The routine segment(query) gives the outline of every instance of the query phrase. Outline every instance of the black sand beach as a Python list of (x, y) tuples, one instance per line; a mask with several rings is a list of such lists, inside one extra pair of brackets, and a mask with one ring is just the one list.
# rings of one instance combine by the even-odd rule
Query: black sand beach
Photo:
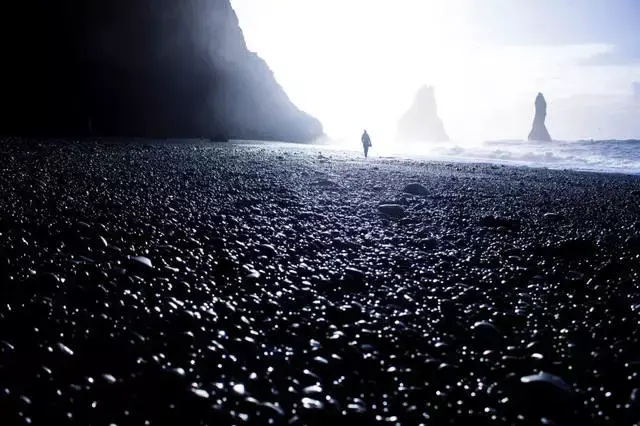
[(14, 139), (0, 142), (0, 424), (318, 424), (357, 422), (364, 424), (621, 425), (640, 422), (640, 181), (639, 177), (468, 164), (451, 164), (369, 158), (311, 148), (203, 143), (29, 141)]

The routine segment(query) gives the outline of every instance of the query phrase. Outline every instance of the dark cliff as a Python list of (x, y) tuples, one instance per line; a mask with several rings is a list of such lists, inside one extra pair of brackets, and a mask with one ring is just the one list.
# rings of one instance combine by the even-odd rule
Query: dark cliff
[(0, 132), (48, 136), (59, 135), (64, 136), (93, 134), (123, 136), (176, 137), (210, 137), (224, 135), (234, 138), (298, 141), (310, 141), (322, 135), (322, 125), (293, 105), (263, 60), (247, 49), (237, 18), (228, 0), (111, 0), (107, 1), (73, 0), (54, 2), (41, 0), (0, 6), (0, 44), (3, 59), (0, 74), (0, 101), (4, 106), (0, 119)]

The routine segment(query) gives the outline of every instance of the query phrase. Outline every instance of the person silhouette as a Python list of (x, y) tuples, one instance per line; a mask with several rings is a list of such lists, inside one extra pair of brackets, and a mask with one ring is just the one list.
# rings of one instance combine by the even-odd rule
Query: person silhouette
[(364, 155), (367, 159), (369, 148), (372, 146), (371, 139), (366, 129), (365, 129), (361, 138), (364, 151)]

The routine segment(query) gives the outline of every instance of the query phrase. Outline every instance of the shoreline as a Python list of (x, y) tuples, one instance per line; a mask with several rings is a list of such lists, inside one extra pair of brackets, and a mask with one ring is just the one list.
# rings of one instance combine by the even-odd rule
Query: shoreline
[[(78, 138), (32, 138), (13, 137), (9, 138), (0, 138), (0, 146), (9, 139), (15, 142), (21, 140), (31, 144), (39, 141), (47, 143), (54, 141), (65, 144), (71, 143), (92, 144), (125, 145), (135, 144), (180, 146), (185, 145), (222, 146), (226, 145), (266, 147), (270, 149), (289, 148), (297, 148), (304, 151), (317, 149), (333, 154), (354, 159), (362, 158), (360, 146), (356, 143), (346, 146), (328, 143), (310, 143), (271, 141), (245, 140), (232, 139), (228, 141), (217, 141), (199, 138), (188, 139), (172, 138), (161, 139), (143, 138), (96, 137)], [(463, 156), (430, 154), (426, 152), (407, 152), (399, 151), (395, 153), (384, 152), (380, 153), (374, 149), (370, 154), (368, 161), (385, 160), (394, 160), (410, 162), (427, 163), (431, 162), (448, 164), (452, 165), (459, 164), (490, 166), (494, 165), (508, 167), (587, 173), (623, 175), (630, 176), (640, 176), (640, 169), (628, 169), (594, 168), (594, 166), (577, 166), (531, 163), (526, 160), (490, 157), (486, 156)], [(453, 141), (447, 144), (447, 148), (476, 148), (484, 144), (507, 143), (516, 148), (527, 143), (526, 141), (498, 140), (474, 144), (460, 145)], [(566, 144), (593, 143), (617, 143), (640, 142), (633, 140), (609, 140), (597, 141), (581, 140), (571, 142), (559, 141)], [(433, 147), (430, 145), (424, 145), (425, 150)]]

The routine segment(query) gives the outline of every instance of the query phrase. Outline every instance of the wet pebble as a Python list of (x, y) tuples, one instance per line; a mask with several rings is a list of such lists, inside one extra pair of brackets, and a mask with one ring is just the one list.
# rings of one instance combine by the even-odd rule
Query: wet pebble
[(378, 211), (383, 214), (391, 218), (401, 218), (406, 215), (404, 207), (398, 204), (383, 204), (378, 206)]
[(148, 268), (153, 268), (153, 265), (150, 259), (144, 256), (132, 256), (131, 258), (130, 256), (131, 264), (134, 266), (140, 266)]
[(423, 195), (428, 195), (429, 193), (428, 189), (424, 186), (420, 184), (416, 183), (413, 183), (406, 185), (403, 190), (403, 192), (408, 193), (414, 195), (422, 196)]
[(472, 326), (472, 330), (474, 339), (484, 346), (489, 346), (493, 347), (499, 345), (503, 339), (503, 335), (497, 327), (491, 323), (487, 321), (479, 321)]
[[(629, 191), (638, 187), (638, 177), (478, 165), (404, 161), (389, 157), (354, 162), (349, 152), (310, 157), (303, 147), (250, 144), (217, 145), (164, 141), (144, 150), (139, 142), (92, 141), (11, 142), (3, 139), (0, 166), (0, 377), (0, 406), (6, 424), (61, 422), (134, 424), (329, 424), (344, 421), (363, 424), (637, 424), (638, 376), (636, 322), (640, 308), (636, 282), (640, 273), (634, 239), (640, 232), (640, 206), (629, 201)], [(421, 188), (405, 188), (407, 182), (420, 182)]]
[(324, 408), (324, 404), (320, 401), (316, 399), (305, 397), (306, 398), (302, 398), (302, 405), (305, 409), (312, 410), (320, 410)]

